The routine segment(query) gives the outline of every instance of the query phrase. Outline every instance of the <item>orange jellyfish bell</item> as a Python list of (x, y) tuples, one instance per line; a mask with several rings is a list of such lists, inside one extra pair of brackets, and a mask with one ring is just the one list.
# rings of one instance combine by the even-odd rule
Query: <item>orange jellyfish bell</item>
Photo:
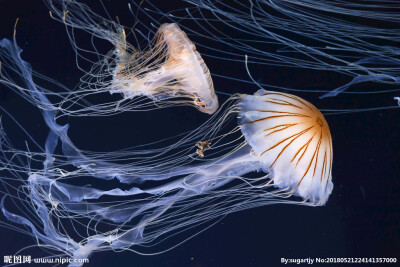
[(260, 90), (254, 95), (247, 95), (242, 98), (239, 104), (240, 111), (239, 116), (239, 123), (246, 140), (252, 148), (255, 155), (265, 168), (264, 172), (269, 172), (275, 186), (286, 189), (308, 201), (318, 205), (324, 205), (333, 189), (332, 176), (332, 141), (329, 127), (324, 117), (318, 109), (310, 103), (299, 97), (284, 93)]
[[(117, 55), (118, 59), (113, 77), (111, 92), (119, 92), (124, 94), (125, 98), (131, 98), (136, 96), (143, 95), (155, 100), (177, 98), (183, 103), (187, 103), (187, 100), (180, 100), (183, 98), (189, 98), (194, 99), (190, 103), (203, 112), (210, 114), (214, 113), (218, 107), (218, 100), (214, 90), (213, 84), (210, 72), (201, 56), (194, 45), (176, 23), (162, 24), (155, 35), (155, 44), (144, 51), (137, 51), (126, 44), (125, 35), (122, 35), (122, 39), (117, 46)], [(128, 51), (130, 49), (134, 51)]]

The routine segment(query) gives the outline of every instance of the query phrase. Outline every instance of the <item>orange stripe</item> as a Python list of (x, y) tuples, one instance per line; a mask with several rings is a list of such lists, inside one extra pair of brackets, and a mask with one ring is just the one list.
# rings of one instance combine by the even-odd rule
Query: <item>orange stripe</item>
[(266, 137), (272, 134), (280, 131), (285, 130), (293, 126), (298, 125), (298, 123), (295, 124), (288, 124), (280, 125), (267, 129), (266, 129), (262, 131), (267, 131), (275, 128), (285, 126), (283, 129), (279, 129), (271, 132), (264, 136)]
[(299, 137), (310, 129), (313, 127), (311, 127), (306, 130), (300, 133), (298, 133), (296, 137), (292, 140), (283, 148), (274, 161), (269, 167), (269, 168), (273, 168), (272, 167), (275, 163), (277, 160), (288, 146), (291, 146), (289, 145), (293, 142)]
[(248, 122), (246, 122), (246, 124), (253, 123), (265, 120), (277, 118), (286, 117), (299, 117), (299, 115), (281, 115), (277, 116), (271, 116), (256, 120)]
[(302, 131), (303, 132), (297, 133), (282, 140), (260, 154), (260, 157), (265, 153), (270, 150), (276, 147), (283, 142), (293, 137), (293, 136), (300, 135), (304, 134), (305, 133), (309, 130), (315, 126), (312, 126), (307, 129)]

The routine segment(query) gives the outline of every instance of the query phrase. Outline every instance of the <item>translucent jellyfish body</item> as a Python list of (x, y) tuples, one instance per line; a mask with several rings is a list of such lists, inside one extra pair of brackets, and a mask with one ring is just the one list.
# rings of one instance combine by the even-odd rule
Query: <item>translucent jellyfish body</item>
[(210, 72), (201, 56), (195, 46), (176, 23), (161, 25), (156, 34), (155, 38), (155, 44), (150, 46), (144, 51), (135, 51), (131, 53), (127, 51), (124, 36), (121, 42), (117, 47), (118, 58), (116, 63), (116, 67), (110, 92), (116, 92), (123, 93), (126, 98), (131, 98), (142, 94), (155, 100), (174, 97), (179, 98), (192, 98), (194, 104), (200, 111), (211, 114), (217, 110), (218, 106), (218, 100), (215, 94)]

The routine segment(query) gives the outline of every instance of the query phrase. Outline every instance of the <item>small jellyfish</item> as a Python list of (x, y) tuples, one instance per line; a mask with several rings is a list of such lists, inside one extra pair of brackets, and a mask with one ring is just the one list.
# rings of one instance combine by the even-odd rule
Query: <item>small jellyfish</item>
[(192, 98), (195, 106), (201, 111), (210, 114), (214, 113), (218, 107), (218, 100), (214, 90), (213, 84), (210, 72), (204, 61), (195, 46), (177, 24), (173, 23), (167, 23), (160, 26), (154, 38), (155, 42), (154, 46), (150, 46), (144, 51), (133, 51), (131, 54), (127, 49), (124, 33), (122, 39), (117, 46), (117, 61), (110, 92), (114, 92), (123, 93), (125, 98), (131, 98), (137, 96), (143, 95), (155, 100), (174, 97), (179, 98)]
[[(210, 71), (196, 47), (176, 23), (166, 23), (159, 26), (152, 39), (138, 29), (138, 20), (133, 27), (127, 27), (103, 17), (93, 12), (85, 4), (74, 1), (54, 0), (44, 0), (50, 10), (50, 16), (67, 26), (68, 35), (76, 55), (77, 67), (84, 72), (77, 86), (72, 89), (62, 86), (61, 91), (54, 98), (53, 93), (45, 92), (46, 95), (51, 95), (52, 101), (57, 110), (57, 118), (64, 116), (83, 116), (112, 115), (127, 111), (143, 111), (179, 105), (190, 105), (205, 113), (210, 114), (214, 113), (219, 107), (219, 102), (214, 90), (213, 82)], [(80, 44), (80, 37), (74, 36), (77, 31), (83, 31), (89, 33), (92, 49), (87, 47), (87, 39)], [(145, 36), (146, 46), (141, 46), (137, 35)], [(36, 105), (44, 105), (39, 100), (27, 98)], [(41, 79), (52, 82), (51, 79), (42, 75)], [(154, 29), (147, 29), (150, 36)], [(106, 48), (108, 43), (112, 45), (110, 49)], [(117, 95), (110, 98), (109, 93)], [(107, 97), (98, 97), (105, 94)], [(122, 99), (118, 98), (121, 93)]]

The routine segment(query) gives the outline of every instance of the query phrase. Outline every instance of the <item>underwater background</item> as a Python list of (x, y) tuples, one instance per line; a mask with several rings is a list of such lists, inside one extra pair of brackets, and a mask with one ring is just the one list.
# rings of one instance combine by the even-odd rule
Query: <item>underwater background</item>
[[(143, 256), (130, 252), (102, 252), (91, 255), (89, 266), (279, 266), (281, 258), (336, 257), (400, 257), (400, 243), (400, 135), (400, 109), (392, 109), (332, 115), (326, 117), (330, 127), (333, 141), (333, 177), (334, 189), (325, 207), (312, 207), (292, 205), (271, 205), (230, 214), (208, 230), (196, 236), (174, 249), (159, 255)], [(31, 64), (33, 69), (69, 87), (74, 87), (83, 73), (76, 68), (74, 52), (62, 24), (51, 19), (47, 7), (40, 1), (16, 0), (0, 0), (0, 38), (12, 38), (14, 23), (18, 17), (17, 42), (23, 50), (22, 58)], [(109, 151), (156, 140), (191, 130), (207, 119), (208, 115), (199, 112), (191, 107), (174, 107), (147, 112), (127, 113), (106, 117), (77, 117), (65, 119), (70, 125), (70, 136), (77, 146), (85, 150)], [(305, 71), (273, 67), (251, 66), (253, 76), (257, 82), (309, 89), (333, 89), (347, 82), (336, 74), (320, 72)], [(0, 84), (0, 105), (16, 118), (40, 144), (44, 143), (48, 130), (38, 109), (4, 86)], [(389, 94), (378, 94), (374, 97), (370, 97), (341, 94), (332, 98), (319, 99), (320, 94), (302, 93), (298, 94), (319, 108), (339, 107), (348, 108), (362, 106), (396, 106), (393, 96), (400, 96), (400, 92)], [(12, 255), (23, 247), (35, 244), (36, 240), (20, 233), (1, 228), (0, 256)], [(249, 80), (244, 61), (228, 64), (204, 55), (204, 59), (212, 73), (229, 72), (230, 76)], [(213, 77), (215, 90), (231, 94), (236, 93), (253, 93), (259, 89), (255, 84)], [(134, 24), (134, 19), (127, 8), (128, 1), (105, 1), (104, 4), (112, 15), (118, 17), (124, 25)], [(177, 0), (171, 1), (153, 1), (161, 10), (176, 10), (190, 5)], [(377, 91), (386, 89), (384, 84), (364, 83), (351, 89), (367, 87)], [(37, 248), (26, 251), (33, 256), (38, 257), (47, 253)], [(23, 137), (6, 130), (12, 140), (23, 143)], [(89, 6), (96, 12), (102, 10), (97, 1), (88, 1)], [(149, 19), (139, 12), (139, 20), (144, 23), (150, 23)], [(157, 20), (168, 22), (168, 18), (153, 14)], [(3, 127), (7, 130), (7, 118), (3, 117)], [(228, 97), (221, 94), (219, 98), (221, 103)], [(141, 8), (150, 8), (145, 1)], [(0, 212), (0, 221), (6, 220)], [(194, 22), (185, 22), (188, 27)]]

